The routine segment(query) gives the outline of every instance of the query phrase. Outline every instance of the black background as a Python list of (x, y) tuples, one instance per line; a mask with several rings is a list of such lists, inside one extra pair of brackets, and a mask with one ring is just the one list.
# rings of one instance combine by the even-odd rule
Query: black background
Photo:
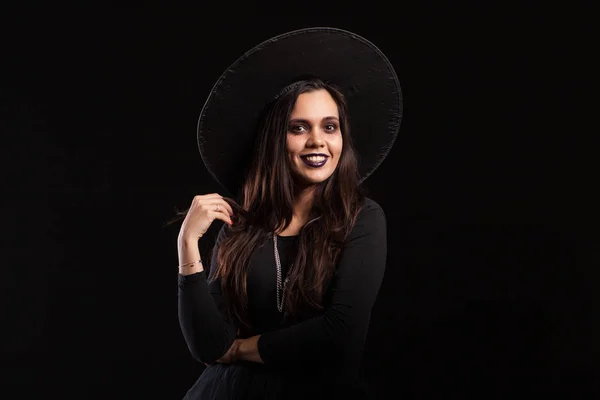
[[(374, 312), (365, 354), (365, 370), (380, 398), (433, 399), (457, 397), (484, 399), (556, 394), (577, 398), (595, 397), (600, 347), (598, 245), (594, 163), (581, 139), (582, 130), (567, 112), (580, 97), (580, 66), (587, 64), (577, 50), (588, 29), (571, 10), (475, 5), (367, 10), (363, 8), (311, 9), (290, 2), (289, 12), (273, 13), (282, 7), (241, 10), (227, 3), (210, 12), (205, 6), (187, 10), (111, 7), (11, 10), (3, 14), (2, 134), (3, 174), (2, 284), (3, 358), (2, 391), (20, 393), (3, 398), (33, 398), (34, 393), (61, 398), (181, 398), (203, 369), (191, 358), (179, 330), (176, 301), (177, 225), (164, 227), (176, 210), (186, 208), (194, 195), (221, 191), (203, 167), (196, 145), (196, 119), (216, 78), (243, 52), (271, 36), (307, 26), (332, 26), (353, 31), (379, 46), (395, 66), (402, 85), (405, 105), (400, 135), (388, 158), (366, 182), (371, 197), (383, 207), (388, 217), (389, 249), (387, 271)], [(207, 251), (210, 237), (200, 247)]]

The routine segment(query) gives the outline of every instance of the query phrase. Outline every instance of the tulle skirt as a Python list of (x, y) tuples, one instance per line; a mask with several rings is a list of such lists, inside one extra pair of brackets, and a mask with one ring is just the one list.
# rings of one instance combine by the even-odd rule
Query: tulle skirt
[(313, 374), (278, 372), (270, 370), (259, 364), (247, 363), (237, 363), (235, 364), (216, 364), (208, 366), (182, 400), (268, 400), (272, 399), (285, 400), (307, 399), (311, 400), (328, 399), (367, 399), (359, 385), (351, 385), (335, 386)]

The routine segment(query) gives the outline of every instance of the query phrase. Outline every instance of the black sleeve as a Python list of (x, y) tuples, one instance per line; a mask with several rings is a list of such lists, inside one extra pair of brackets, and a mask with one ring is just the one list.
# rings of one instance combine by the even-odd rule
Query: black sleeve
[[(185, 276), (178, 274), (178, 313), (181, 330), (192, 355), (196, 360), (207, 363), (214, 362), (228, 351), (236, 336), (236, 326), (225, 314), (225, 305), (221, 295), (220, 279), (207, 283), (206, 269), (205, 271)], [(225, 236), (225, 226), (223, 226), (217, 238), (213, 251), (211, 263), (211, 271), (215, 271), (216, 259), (218, 247)]]
[(320, 315), (289, 327), (274, 331), (263, 333), (258, 340), (258, 351), (265, 364), (278, 365), (285, 365), (295, 361), (307, 361), (339, 356), (350, 342), (345, 339), (359, 332), (367, 332), (371, 311), (383, 279), (386, 261), (386, 221), (384, 213), (380, 206), (372, 200), (365, 204), (358, 217), (355, 225), (342, 251), (336, 273), (329, 287), (332, 297), (331, 305)]

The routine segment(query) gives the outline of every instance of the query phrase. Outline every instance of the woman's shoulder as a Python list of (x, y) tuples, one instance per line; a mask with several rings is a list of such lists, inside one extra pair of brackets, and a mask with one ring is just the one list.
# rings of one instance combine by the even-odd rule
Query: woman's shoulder
[(373, 218), (377, 214), (381, 214), (385, 218), (385, 214), (383, 208), (374, 200), (365, 196), (363, 204), (358, 214), (358, 218)]
[(353, 233), (376, 230), (385, 229), (386, 225), (386, 217), (383, 208), (375, 201), (369, 197), (365, 197), (363, 204), (357, 216), (356, 222), (353, 229)]

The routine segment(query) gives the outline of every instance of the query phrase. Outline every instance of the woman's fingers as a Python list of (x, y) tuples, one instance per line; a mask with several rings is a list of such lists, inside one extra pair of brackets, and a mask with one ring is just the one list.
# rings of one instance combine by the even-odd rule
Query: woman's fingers
[(195, 196), (193, 202), (199, 205), (204, 205), (208, 208), (209, 205), (214, 205), (214, 211), (221, 211), (224, 209), (229, 216), (233, 216), (233, 210), (231, 206), (224, 199), (220, 194), (216, 193), (204, 195), (199, 195)]
[(221, 201), (213, 202), (206, 204), (203, 205), (204, 208), (209, 211), (221, 212), (225, 214), (229, 217), (233, 216), (233, 211), (231, 207), (228, 203), (223, 200)]
[(221, 203), (218, 203), (222, 206), (220, 206), (220, 210), (223, 206), (224, 207), (226, 211), (229, 215), (230, 217), (234, 215), (233, 210), (231, 206), (223, 199), (221, 199)]
[(230, 225), (232, 221), (230, 217), (226, 211), (209, 211), (209, 215), (214, 219), (218, 219)]
[(199, 196), (202, 197), (203, 197), (207, 199), (222, 199), (223, 197), (223, 196), (217, 193), (209, 193), (211, 194), (201, 195)]

